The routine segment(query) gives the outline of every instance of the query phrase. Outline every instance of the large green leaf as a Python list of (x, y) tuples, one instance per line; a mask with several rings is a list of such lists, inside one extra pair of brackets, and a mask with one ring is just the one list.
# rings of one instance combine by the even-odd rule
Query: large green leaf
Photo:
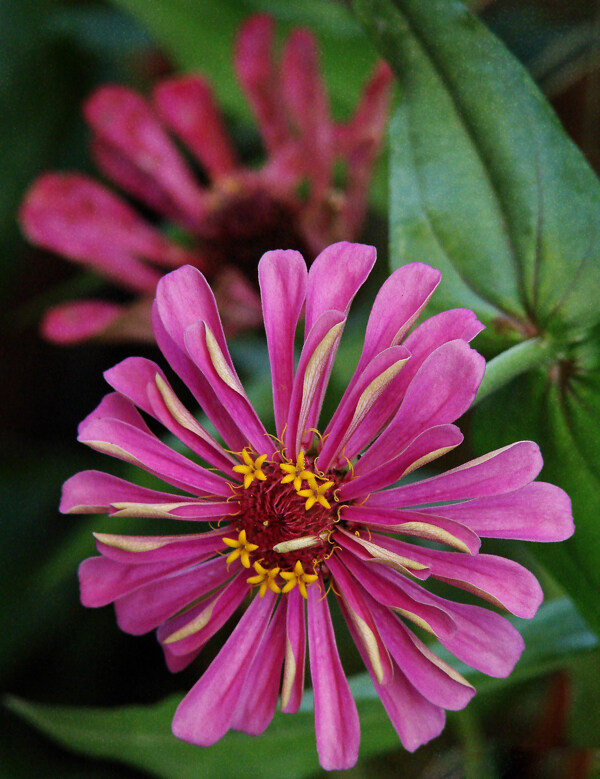
[(600, 189), (597, 178), (564, 132), (548, 104), (524, 69), (492, 34), (456, 0), (375, 0), (354, 0), (357, 13), (398, 74), (403, 96), (391, 126), (391, 254), (393, 266), (419, 259), (441, 268), (444, 278), (432, 304), (441, 308), (467, 306), (474, 309), (489, 329), (477, 343), (491, 354), (516, 342), (515, 351), (501, 355), (491, 371), (486, 392), (522, 371), (531, 371), (524, 379), (488, 399), (478, 411), (474, 426), (476, 455), (527, 435), (541, 444), (546, 466), (542, 476), (562, 486), (573, 498), (577, 533), (569, 543), (532, 549), (571, 595), (593, 628), (600, 632), (600, 559), (599, 486), (600, 438), (597, 432), (600, 384), (597, 378), (600, 363), (597, 324), (600, 319)]
[[(244, 773), (269, 778), (284, 775), (291, 779), (312, 774), (317, 769), (311, 692), (306, 692), (299, 714), (291, 716), (278, 714), (266, 732), (256, 741), (240, 733), (230, 733), (217, 744), (207, 749), (200, 749), (177, 740), (171, 735), (170, 724), (180, 696), (171, 697), (155, 705), (99, 709), (38, 704), (11, 697), (6, 700), (6, 706), (38, 729), (69, 749), (92, 757), (118, 760), (149, 771), (160, 777), (182, 779), (198, 777), (239, 777), (240, 764), (230, 756), (243, 755)], [(528, 622), (513, 620), (524, 636), (526, 649), (513, 675), (507, 680), (491, 679), (459, 662), (441, 647), (435, 648), (439, 655), (452, 664), (474, 684), (480, 693), (536, 677), (561, 667), (571, 658), (598, 646), (598, 640), (587, 628), (567, 598), (544, 604), (534, 619)], [(351, 679), (351, 686), (359, 707), (362, 737), (360, 754), (364, 758), (392, 748), (399, 743), (366, 673)]]

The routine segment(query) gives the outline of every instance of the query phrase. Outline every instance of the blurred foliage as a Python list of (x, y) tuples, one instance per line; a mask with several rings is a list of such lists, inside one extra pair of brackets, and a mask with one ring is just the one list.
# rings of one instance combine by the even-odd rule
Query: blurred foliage
[[(83, 467), (107, 468), (106, 458), (86, 451), (75, 442), (76, 425), (104, 394), (101, 371), (131, 353), (130, 347), (88, 346), (65, 350), (40, 342), (34, 327), (47, 303), (90, 292), (100, 282), (25, 244), (18, 232), (16, 213), (28, 184), (46, 169), (91, 170), (80, 106), (96, 85), (115, 80), (146, 91), (155, 78), (174, 69), (200, 69), (209, 75), (235, 138), (254, 146), (257, 136), (234, 76), (230, 57), (238, 23), (257, 10), (276, 15), (280, 42), (294, 25), (309, 25), (319, 38), (321, 59), (336, 116), (347, 116), (377, 52), (345, 5), (331, 0), (111, 0), (0, 0), (0, 89), (2, 177), (0, 192), (0, 332), (4, 381), (0, 383), (0, 490), (3, 511), (0, 526), (0, 674), (14, 710), (71, 750), (60, 750), (7, 710), (0, 712), (0, 764), (6, 777), (115, 777), (224, 775), (233, 750), (257, 760), (255, 773), (305, 776), (317, 773), (311, 713), (282, 718), (257, 742), (234, 734), (208, 751), (177, 743), (170, 735), (170, 715), (176, 703), (219, 649), (217, 637), (190, 672), (169, 676), (154, 637), (133, 638), (119, 633), (110, 610), (84, 610), (77, 601), (77, 563), (94, 550), (89, 529), (120, 530), (109, 519), (61, 517), (57, 511), (61, 481)], [(370, 14), (377, 8), (400, 14), (419, 5), (428, 9), (419, 48), (407, 33), (384, 44), (401, 72), (401, 105), (392, 126), (392, 254), (394, 264), (421, 258), (445, 269), (445, 285), (432, 301), (440, 305), (473, 305), (490, 327), (479, 345), (491, 356), (533, 334), (553, 332), (553, 357), (481, 402), (470, 420), (469, 446), (476, 454), (521, 437), (539, 440), (546, 460), (544, 477), (569, 489), (579, 530), (569, 545), (527, 547), (575, 600), (592, 626), (598, 618), (598, 381), (598, 243), (590, 224), (598, 222), (596, 183), (515, 61), (475, 23), (444, 29), (442, 11), (455, 3), (367, 2), (358, 3)], [(599, 653), (595, 639), (566, 601), (547, 603), (535, 621), (521, 626), (528, 648), (509, 682), (479, 678), (481, 693), (465, 712), (452, 716), (444, 736), (410, 756), (401, 749), (364, 675), (354, 679), (364, 715), (361, 762), (349, 775), (587, 777), (599, 768), (589, 747), (598, 747)], [(553, 0), (472, 0), (470, 4), (529, 70), (555, 106), (563, 124), (596, 170), (600, 167), (599, 4)], [(264, 345), (259, 335), (242, 337), (231, 349), (264, 420), (270, 419), (269, 384)], [(358, 357), (363, 319), (375, 287), (371, 284), (348, 328), (328, 402), (332, 406)], [(372, 190), (372, 204), (381, 216), (387, 206), (388, 162), (384, 154)], [(341, 631), (340, 650), (349, 672), (360, 669), (346, 632)], [(369, 236), (384, 258), (386, 237), (380, 218), (371, 220)], [(589, 276), (575, 275), (577, 258), (585, 260)], [(401, 60), (409, 53), (420, 58), (421, 68)], [(126, 706), (114, 720), (109, 709), (82, 708)], [(155, 357), (151, 348), (134, 351)], [(572, 290), (564, 306), (562, 291)]]

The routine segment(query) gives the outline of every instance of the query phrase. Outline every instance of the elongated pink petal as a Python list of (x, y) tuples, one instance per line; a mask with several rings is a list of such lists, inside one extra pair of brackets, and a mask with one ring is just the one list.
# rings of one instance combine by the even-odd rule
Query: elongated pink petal
[[(202, 320), (202, 314), (208, 315), (204, 320), (214, 324), (211, 303), (198, 311), (183, 298), (181, 307), (178, 301), (186, 286), (186, 281), (197, 282), (197, 291), (204, 292), (204, 285), (189, 267), (184, 275), (173, 278), (177, 272), (170, 274), (158, 283), (157, 296), (152, 312), (153, 330), (159, 347), (173, 369), (181, 378), (194, 395), (202, 408), (231, 449), (239, 451), (246, 445), (247, 441), (211, 387), (208, 381), (189, 356), (184, 341), (185, 330), (189, 325)], [(220, 324), (213, 333), (219, 339)], [(193, 294), (194, 286), (187, 286)], [(201, 302), (202, 298), (198, 295), (197, 302)], [(227, 349), (223, 354), (228, 355)]]
[[(157, 581), (177, 572), (182, 568), (182, 564), (179, 560), (150, 563), (146, 565), (130, 565), (117, 562), (104, 557), (92, 557), (83, 561), (79, 568), (79, 577), (81, 592), (81, 598), (83, 605), (93, 607), (103, 606), (144, 585)], [(187, 560), (184, 568), (188, 568), (194, 564), (195, 560)], [(199, 555), (200, 563), (203, 555)]]
[(285, 649), (285, 660), (281, 694), (281, 710), (285, 713), (295, 713), (299, 708), (302, 698), (304, 686), (306, 643), (305, 602), (297, 586), (287, 596), (286, 644)]
[(185, 332), (184, 341), (189, 355), (202, 372), (228, 412), (237, 427), (258, 453), (271, 455), (275, 450), (275, 446), (249, 400), (237, 375), (229, 366), (206, 322), (199, 322), (189, 326)]
[(418, 468), (445, 454), (462, 443), (463, 439), (462, 433), (455, 425), (444, 424), (427, 429), (421, 433), (396, 457), (354, 479), (345, 482), (340, 489), (340, 499), (349, 500), (368, 495), (399, 480), (408, 472), (412, 472)]
[(287, 109), (298, 129), (298, 140), (302, 155), (303, 164), (310, 186), (309, 201), (321, 202), (331, 183), (335, 153), (334, 140), (334, 127), (331, 120), (327, 94), (321, 79), (316, 45), (313, 37), (307, 30), (293, 30), (285, 46), (281, 66), (283, 99)]
[[(193, 451), (200, 456), (209, 461), (211, 465), (225, 470), (229, 475), (234, 461), (182, 405), (173, 391), (161, 368), (152, 361), (145, 358), (132, 357), (126, 359), (104, 373), (105, 380), (116, 390), (127, 397), (141, 409), (158, 420)], [(158, 375), (160, 384), (156, 385)], [(168, 408), (166, 401), (170, 404)]]
[(258, 651), (275, 603), (274, 595), (268, 590), (263, 599), (255, 597), (229, 638), (211, 665), (178, 706), (172, 725), (174, 735), (185, 741), (207, 747), (219, 740), (229, 729), (245, 684), (253, 681), (247, 679), (252, 663)]
[(170, 503), (182, 501), (182, 496), (170, 493), (166, 493), (138, 486), (110, 474), (93, 470), (78, 472), (63, 484), (60, 508), (61, 513), (87, 513), (96, 514), (108, 512), (114, 502), (156, 503)]
[(357, 465), (356, 474), (363, 474), (378, 467), (393, 457), (426, 428), (452, 423), (470, 407), (485, 371), (485, 359), (460, 339), (442, 345), (427, 358), (408, 387), (400, 408), (390, 423), (371, 448), (367, 450)]
[(115, 148), (144, 174), (151, 177), (191, 222), (197, 222), (205, 211), (203, 194), (177, 150), (144, 99), (133, 91), (120, 86), (103, 86), (89, 98), (84, 108), (85, 118), (102, 142)]
[(226, 547), (221, 539), (229, 532), (227, 528), (202, 533), (167, 536), (130, 536), (100, 533), (94, 534), (98, 551), (105, 557), (125, 564), (144, 564), (174, 560), (184, 560), (188, 558), (193, 558), (205, 553), (211, 554)]
[(60, 304), (49, 309), (45, 313), (40, 326), (41, 335), (48, 340), (61, 345), (69, 345), (79, 343), (104, 333), (112, 324), (116, 322), (125, 310), (123, 306), (99, 300), (86, 300)]
[(445, 722), (445, 711), (425, 698), (408, 680), (398, 664), (392, 660), (393, 676), (386, 685), (379, 684), (368, 657), (361, 644), (354, 628), (349, 628), (373, 682), (374, 686), (403, 745), (409, 751), (414, 751), (420, 746), (438, 735), (443, 729)]
[(346, 242), (338, 242), (324, 249), (314, 261), (309, 272), (305, 318), (305, 337), (309, 334), (314, 325), (324, 312), (331, 310), (339, 311), (346, 314), (354, 297), (368, 276), (376, 260), (376, 250), (370, 246)]
[(91, 423), (106, 419), (114, 419), (128, 424), (148, 434), (152, 434), (143, 418), (131, 401), (119, 393), (114, 392), (105, 395), (99, 404), (78, 426), (78, 433), (85, 436), (85, 431)]
[[(410, 357), (410, 353), (401, 346), (387, 348), (375, 357), (366, 367), (350, 393), (345, 393), (330, 423), (325, 430), (325, 440), (319, 455), (319, 468), (327, 470), (351, 437), (361, 435), (361, 439), (372, 440), (379, 431), (382, 424), (390, 417), (394, 410), (393, 381)], [(383, 414), (379, 413), (378, 405), (384, 407)]]
[(466, 526), (447, 518), (415, 511), (379, 508), (370, 508), (368, 503), (363, 506), (346, 506), (342, 508), (341, 516), (344, 521), (364, 525), (370, 528), (384, 532), (393, 532), (449, 545), (469, 554), (477, 554), (482, 543), (476, 533)]
[(222, 586), (231, 575), (227, 570), (224, 557), (218, 557), (188, 571), (183, 571), (175, 576), (171, 575), (167, 581), (152, 582), (125, 595), (114, 602), (118, 626), (124, 631), (134, 635), (140, 635), (154, 629), (171, 616), (217, 587)]
[(353, 117), (347, 124), (337, 128), (336, 138), (341, 147), (336, 149), (346, 162), (347, 178), (344, 201), (338, 219), (341, 234), (351, 238), (356, 235), (363, 221), (367, 206), (368, 186), (376, 156), (384, 140), (391, 95), (393, 75), (390, 67), (383, 61), (376, 65)]
[(385, 644), (371, 613), (369, 606), (362, 592), (362, 587), (353, 578), (339, 559), (331, 556), (328, 561), (328, 566), (335, 580), (340, 599), (344, 605), (344, 612), (348, 624), (352, 626), (360, 644), (369, 657), (370, 664), (379, 683), (386, 684), (390, 681), (393, 675), (392, 663)]
[(227, 621), (239, 607), (248, 594), (247, 573), (246, 569), (242, 569), (240, 573), (236, 574), (230, 583), (214, 595), (207, 598), (197, 605), (170, 619), (158, 628), (158, 638), (164, 648), (169, 648), (170, 653), (176, 656), (186, 657), (193, 653), (197, 653), (207, 642)]
[(557, 486), (542, 482), (534, 482), (515, 491), (496, 496), (478, 498), (462, 503), (423, 509), (424, 513), (433, 513), (453, 519), (466, 525), (479, 535), (484, 537), (517, 539), (542, 542), (561, 541), (571, 536), (574, 531), (571, 502), (567, 494)]
[(154, 436), (118, 419), (105, 418), (93, 420), (80, 427), (78, 440), (94, 449), (108, 454), (136, 465), (152, 473), (173, 486), (199, 494), (213, 494), (227, 497), (232, 493), (229, 483), (221, 477), (205, 469), (173, 450)]
[(291, 137), (283, 109), (280, 80), (275, 72), (271, 57), (273, 41), (273, 20), (265, 15), (254, 15), (241, 27), (236, 41), (235, 60), (236, 73), (254, 113), (266, 148), (269, 153), (277, 152)]
[(448, 552), (420, 547), (392, 538), (373, 533), (372, 538), (373, 542), (402, 555), (410, 555), (416, 560), (428, 566), (432, 576), (478, 595), (522, 618), (533, 618), (543, 599), (543, 593), (535, 576), (518, 563), (497, 556), (482, 554), (470, 556), (457, 552)]
[(280, 600), (249, 671), (248, 680), (244, 687), (231, 724), (232, 728), (255, 736), (264, 732), (273, 718), (277, 705), (279, 686), (285, 651), (285, 638), (286, 608), (287, 600), (284, 598)]
[(542, 460), (538, 447), (534, 442), (522, 441), (496, 450), (435, 477), (392, 489), (378, 492), (368, 499), (373, 507), (401, 507), (450, 500), (459, 500), (496, 495), (511, 492), (531, 482), (541, 470)]
[(315, 426), (311, 422), (318, 419), (320, 411), (335, 355), (346, 319), (340, 311), (327, 311), (318, 319), (306, 340), (295, 375), (286, 429), (284, 438), (288, 456), (295, 459), (302, 446), (313, 440), (313, 434), (309, 429)]
[(415, 585), (408, 590), (405, 586), (407, 579), (382, 565), (368, 564), (358, 558), (345, 537), (339, 541), (345, 551), (339, 555), (346, 566), (373, 598), (384, 605), (394, 609), (404, 616), (436, 636), (450, 637), (457, 630), (453, 620), (441, 607), (429, 603), (423, 596), (426, 592)]
[(360, 738), (360, 729), (357, 709), (340, 662), (327, 600), (322, 598), (321, 590), (315, 583), (307, 588), (308, 598), (308, 632), (310, 667), (313, 686), (316, 738), (320, 764), (326, 770), (340, 770), (351, 767), (356, 763)]
[(438, 285), (441, 277), (440, 271), (422, 263), (412, 263), (395, 270), (383, 284), (374, 301), (366, 329), (364, 345), (355, 375), (349, 386), (355, 382), (362, 369), (380, 352), (389, 347), (401, 343), (410, 328), (416, 320)]
[(277, 435), (281, 436), (287, 420), (294, 378), (294, 338), (299, 317), (305, 300), (308, 275), (305, 262), (300, 253), (290, 250), (266, 252), (260, 260), (258, 270), (261, 293), (264, 322), (269, 352), (273, 390), (273, 402)]
[(203, 78), (197, 75), (186, 75), (161, 81), (153, 92), (153, 101), (161, 117), (190, 150), (212, 177), (217, 177), (233, 172), (237, 166), (237, 155), (227, 135), (222, 117), (220, 113), (209, 85)]
[(440, 660), (403, 624), (401, 620), (375, 601), (370, 599), (373, 614), (390, 652), (403, 673), (414, 687), (428, 700), (435, 705), (451, 710), (460, 710), (469, 702), (475, 693), (475, 688), (449, 666)]

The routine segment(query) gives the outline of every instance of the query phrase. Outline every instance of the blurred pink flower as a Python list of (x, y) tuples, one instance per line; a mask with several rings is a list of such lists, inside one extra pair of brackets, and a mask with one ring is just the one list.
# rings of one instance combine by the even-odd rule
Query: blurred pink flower
[[(191, 391), (226, 444), (221, 446), (178, 400), (160, 367), (147, 359), (128, 358), (104, 374), (114, 391), (80, 424), (79, 441), (142, 468), (176, 488), (176, 493), (144, 488), (95, 470), (79, 473), (65, 483), (61, 511), (169, 518), (200, 524), (200, 533), (147, 537), (95, 534), (101, 556), (85, 560), (79, 569), (83, 604), (95, 607), (114, 602), (120, 628), (137, 635), (156, 628), (170, 670), (182, 670), (248, 598), (249, 605), (220, 652), (177, 709), (172, 727), (176, 736), (198, 745), (211, 745), (232, 728), (256, 735), (265, 730), (274, 715), (281, 684), (281, 711), (296, 712), (303, 695), (307, 636), (319, 760), (325, 769), (349, 768), (357, 760), (359, 737), (357, 709), (340, 662), (326, 595), (333, 593), (402, 744), (411, 751), (441, 733), (447, 709), (462, 709), (476, 692), (469, 682), (434, 654), (409, 626), (427, 630), (461, 661), (491, 676), (508, 676), (524, 648), (520, 634), (504, 617), (483, 607), (450, 601), (421, 586), (429, 578), (455, 585), (523, 618), (532, 618), (543, 598), (536, 577), (516, 562), (480, 552), (480, 537), (558, 541), (574, 532), (569, 497), (555, 485), (534, 481), (543, 464), (537, 444), (524, 440), (418, 482), (404, 477), (459, 445), (463, 437), (453, 422), (470, 407), (484, 373), (485, 360), (467, 344), (483, 328), (471, 311), (459, 308), (433, 316), (410, 331), (439, 282), (440, 272), (418, 262), (397, 269), (384, 284), (374, 302), (359, 363), (337, 409), (321, 435), (317, 431), (321, 406), (351, 301), (374, 265), (375, 249), (359, 244), (339, 243), (324, 249), (309, 269), (295, 250), (265, 253), (258, 269), (271, 368), (276, 436), (269, 434), (251, 406), (230, 358), (215, 299), (202, 273), (189, 266), (174, 271), (160, 280), (153, 311), (154, 333), (165, 358)], [(136, 406), (170, 431), (209, 466), (205, 468), (165, 445), (147, 426)], [(304, 310), (304, 343), (297, 367), (294, 361), (294, 332)]]
[[(93, 270), (134, 295), (134, 303), (122, 305), (97, 299), (61, 304), (47, 311), (41, 333), (51, 341), (68, 344), (98, 336), (109, 340), (152, 340), (150, 309), (158, 278), (166, 271), (188, 263), (202, 270), (213, 283), (227, 333), (260, 324), (260, 303), (254, 283), (258, 259), (266, 249), (277, 245), (304, 251), (311, 259), (331, 241), (358, 236), (365, 214), (368, 182), (384, 131), (391, 89), (391, 70), (382, 62), (375, 69), (352, 119), (343, 125), (333, 121), (320, 75), (315, 41), (305, 29), (293, 30), (277, 67), (272, 61), (273, 21), (259, 14), (241, 26), (234, 55), (237, 75), (256, 118), (266, 154), (264, 165), (256, 171), (241, 164), (231, 143), (209, 85), (200, 75), (186, 75), (159, 81), (150, 100), (123, 86), (104, 86), (91, 95), (83, 112), (92, 131), (92, 157), (104, 175), (156, 217), (154, 224), (113, 191), (89, 177), (74, 173), (47, 173), (32, 185), (21, 207), (20, 220), (25, 236), (33, 243)], [(175, 136), (208, 177), (207, 185), (200, 182), (171, 136)], [(161, 220), (184, 231), (188, 241), (185, 248), (159, 229)], [(334, 181), (335, 168), (344, 165), (346, 181), (340, 189)]]

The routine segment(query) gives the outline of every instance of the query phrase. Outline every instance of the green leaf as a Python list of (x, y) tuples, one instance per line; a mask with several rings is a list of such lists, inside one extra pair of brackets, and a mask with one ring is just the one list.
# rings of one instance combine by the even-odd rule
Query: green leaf
[(474, 309), (491, 329), (488, 339), (503, 343), (510, 331), (517, 337), (534, 333), (549, 333), (570, 340), (599, 321), (600, 193), (597, 178), (574, 145), (568, 139), (549, 106), (524, 69), (492, 34), (459, 3), (452, 0), (375, 0), (354, 0), (354, 8), (379, 47), (396, 71), (402, 87), (402, 98), (391, 127), (392, 162), (390, 218), (393, 266), (420, 259), (438, 266), (445, 276), (433, 303), (442, 309), (463, 304)]
[[(257, 739), (233, 731), (209, 749), (200, 749), (177, 740), (171, 735), (170, 724), (180, 696), (174, 696), (152, 706), (133, 706), (114, 709), (91, 709), (37, 704), (13, 697), (7, 698), (5, 702), (9, 709), (67, 748), (91, 757), (117, 760), (149, 771), (156, 776), (177, 779), (202, 777), (238, 778), (241, 765), (231, 759), (231, 755), (243, 755), (243, 773), (268, 778), (284, 775), (290, 779), (309, 775), (318, 769), (315, 745), (311, 692), (306, 692), (300, 711), (294, 715), (277, 714), (266, 732)], [(587, 628), (567, 598), (544, 604), (534, 619), (526, 623), (512, 619), (524, 636), (527, 647), (513, 675), (505, 680), (491, 679), (459, 662), (441, 647), (435, 647), (435, 651), (467, 677), (481, 693), (536, 677), (563, 666), (568, 659), (598, 646), (598, 640)], [(360, 755), (364, 758), (394, 748), (399, 743), (367, 674), (361, 674), (351, 679), (351, 687), (359, 708), (362, 735)]]

